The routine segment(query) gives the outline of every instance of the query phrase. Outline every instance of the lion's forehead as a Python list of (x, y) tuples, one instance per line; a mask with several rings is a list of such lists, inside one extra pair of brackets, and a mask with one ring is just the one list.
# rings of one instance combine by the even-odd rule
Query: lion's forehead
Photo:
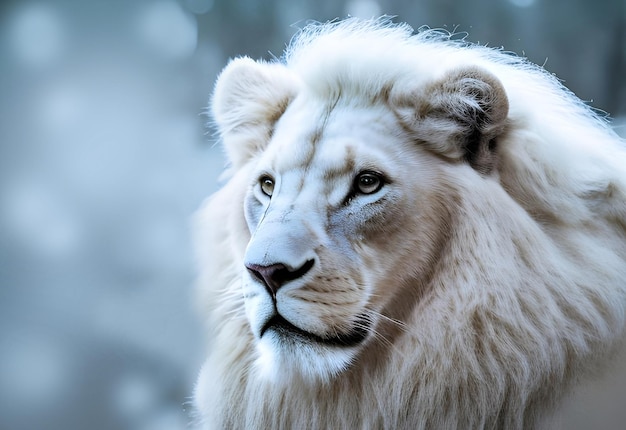
[[(394, 153), (398, 152), (398, 143), (392, 138), (397, 134), (393, 114), (382, 106), (345, 106), (317, 101), (312, 101), (308, 103), (302, 102), (287, 112), (276, 126), (272, 140), (266, 153), (267, 159), (263, 161), (276, 174), (290, 180), (292, 186), (302, 187), (316, 187), (327, 195), (332, 194), (337, 183), (353, 176), (356, 171), (375, 167), (392, 158)], [(398, 160), (393, 160), (396, 166)]]

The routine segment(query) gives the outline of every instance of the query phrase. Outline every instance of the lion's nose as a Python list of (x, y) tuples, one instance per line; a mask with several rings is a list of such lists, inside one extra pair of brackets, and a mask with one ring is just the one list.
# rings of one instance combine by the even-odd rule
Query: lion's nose
[(280, 287), (289, 282), (302, 277), (309, 271), (314, 264), (314, 260), (308, 260), (301, 267), (294, 269), (282, 263), (280, 263), (269, 265), (247, 264), (245, 265), (252, 276), (264, 284), (269, 293), (275, 298), (277, 292)]

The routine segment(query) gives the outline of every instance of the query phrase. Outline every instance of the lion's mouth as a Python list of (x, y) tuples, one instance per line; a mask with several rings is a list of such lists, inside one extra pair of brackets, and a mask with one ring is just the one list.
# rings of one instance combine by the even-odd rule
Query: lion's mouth
[(350, 331), (346, 333), (339, 333), (333, 336), (320, 336), (310, 332), (301, 329), (292, 324), (279, 314), (277, 314), (270, 318), (263, 327), (260, 333), (260, 337), (263, 337), (268, 331), (272, 331), (281, 337), (293, 339), (298, 339), (310, 342), (320, 343), (326, 345), (333, 346), (348, 347), (357, 345), (364, 341), (369, 333), (370, 320), (364, 316), (360, 317), (358, 324)]

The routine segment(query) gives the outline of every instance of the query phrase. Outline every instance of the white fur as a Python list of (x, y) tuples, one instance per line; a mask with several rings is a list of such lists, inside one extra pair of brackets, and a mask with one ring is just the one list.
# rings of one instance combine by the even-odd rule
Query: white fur
[[(231, 62), (217, 81), (213, 102), (214, 118), (232, 165), (226, 185), (207, 202), (198, 215), (199, 285), (210, 338), (210, 352), (198, 382), (195, 401), (203, 428), (532, 428), (542, 425), (557, 401), (581, 377), (602, 364), (623, 334), (626, 282), (626, 150), (609, 126), (548, 73), (522, 59), (494, 50), (450, 40), (444, 34), (428, 31), (413, 35), (409, 26), (351, 19), (337, 23), (308, 27), (289, 45), (283, 61), (269, 64), (240, 58)], [(359, 315), (366, 315), (370, 322), (365, 341), (346, 347), (259, 332), (276, 310), (298, 329), (324, 339), (345, 334), (362, 324)], [(265, 287), (245, 270), (244, 265), (283, 263), (295, 269), (314, 260), (311, 271), (281, 287), (273, 302)], [(377, 192), (345, 199), (357, 173), (374, 169), (383, 171), (392, 179)], [(276, 180), (271, 198), (263, 193), (258, 183), (265, 174)]]

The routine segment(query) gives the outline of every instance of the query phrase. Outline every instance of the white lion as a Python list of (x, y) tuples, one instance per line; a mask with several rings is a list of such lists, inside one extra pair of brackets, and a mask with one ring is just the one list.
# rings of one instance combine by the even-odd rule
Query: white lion
[(540, 426), (566, 390), (584, 374), (598, 367), (614, 348), (623, 331), (626, 280), (626, 152), (607, 124), (544, 70), (517, 57), (459, 41), (433, 30), (413, 34), (412, 28), (382, 20), (350, 20), (306, 27), (292, 42), (282, 60), (268, 63), (241, 57), (231, 62), (219, 77), (213, 99), (213, 115), (231, 165), (226, 182), (198, 214), (202, 302), (210, 332), (210, 352), (196, 387), (195, 402), (205, 428), (381, 429), (532, 428)]

